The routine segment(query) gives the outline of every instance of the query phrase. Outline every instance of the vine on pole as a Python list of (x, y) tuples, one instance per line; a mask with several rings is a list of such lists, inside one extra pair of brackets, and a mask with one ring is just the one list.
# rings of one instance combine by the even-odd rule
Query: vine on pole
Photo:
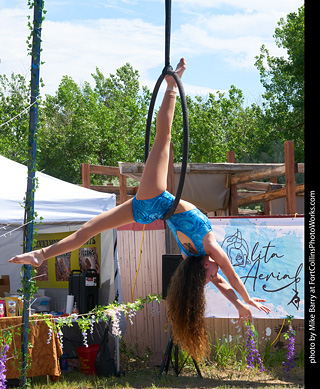
[[(31, 10), (33, 7), (33, 24), (31, 24), (29, 19), (28, 25), (31, 31), (27, 41), (31, 56), (31, 94), (29, 124), (28, 151), (28, 172), (27, 189), (25, 203), (25, 211), (24, 222), (26, 225), (24, 232), (24, 252), (32, 251), (33, 245), (34, 197), (36, 186), (35, 172), (36, 170), (36, 142), (38, 115), (38, 104), (40, 72), (41, 33), (43, 17), (42, 17), (44, 0), (28, 0), (28, 5)], [(27, 383), (27, 377), (26, 379), (28, 364), (27, 358), (28, 352), (28, 338), (29, 316), (29, 304), (31, 296), (32, 283), (31, 278), (31, 265), (23, 265), (24, 274), (22, 280), (22, 287), (24, 296), (24, 308), (22, 318), (23, 323), (21, 341), (22, 363), (22, 371), (20, 379), (20, 383), (21, 387), (26, 387)]]

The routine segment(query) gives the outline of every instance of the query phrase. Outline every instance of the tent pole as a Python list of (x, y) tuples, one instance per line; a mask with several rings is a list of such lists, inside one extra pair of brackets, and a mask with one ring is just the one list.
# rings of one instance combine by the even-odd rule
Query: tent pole
[[(31, 84), (31, 97), (29, 121), (28, 156), (28, 172), (27, 189), (25, 205), (25, 217), (24, 224), (26, 224), (24, 234), (24, 252), (32, 251), (33, 245), (33, 230), (34, 208), (35, 177), (36, 161), (36, 139), (38, 115), (38, 104), (37, 100), (39, 93), (39, 83), (41, 32), (43, 0), (34, 0), (34, 17), (32, 37)], [(31, 279), (31, 265), (23, 265), (24, 275), (22, 282), (24, 293), (24, 306), (22, 318), (22, 332), (21, 339), (22, 361), (22, 371), (20, 379), (20, 383), (21, 387), (25, 388), (27, 384), (27, 366), (28, 344), (29, 310)]]

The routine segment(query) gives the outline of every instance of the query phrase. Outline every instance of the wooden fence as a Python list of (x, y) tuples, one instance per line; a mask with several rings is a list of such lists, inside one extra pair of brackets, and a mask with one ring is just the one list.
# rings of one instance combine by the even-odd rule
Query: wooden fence
[[(239, 172), (231, 176), (230, 189), (230, 195), (229, 214), (237, 217), (240, 207), (263, 202), (265, 205), (264, 214), (268, 215), (270, 212), (270, 201), (281, 198), (286, 198), (286, 214), (294, 215), (297, 211), (296, 202), (296, 196), (304, 193), (305, 184), (295, 185), (295, 173), (304, 173), (304, 164), (295, 163), (294, 158), (294, 145), (293, 141), (284, 141), (285, 155), (285, 163), (277, 166), (263, 167), (250, 171)], [(276, 187), (278, 177), (285, 176), (286, 184), (279, 188)], [(234, 151), (229, 151), (227, 157), (229, 162), (235, 163)], [(271, 182), (258, 182), (269, 178)]]

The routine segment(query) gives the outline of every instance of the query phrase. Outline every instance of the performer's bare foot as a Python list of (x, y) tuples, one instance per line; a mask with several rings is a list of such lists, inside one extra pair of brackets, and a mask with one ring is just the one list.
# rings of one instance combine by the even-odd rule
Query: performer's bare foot
[[(184, 57), (182, 57), (176, 67), (176, 69), (175, 71), (180, 78), (181, 78), (183, 74), (186, 69), (187, 65)], [(176, 87), (177, 87), (177, 85), (173, 77), (169, 76), (166, 76), (165, 78), (167, 82), (169, 88)]]
[(183, 74), (186, 69), (187, 65), (184, 57), (182, 57), (176, 67), (176, 70), (175, 71), (179, 76), (181, 78)]

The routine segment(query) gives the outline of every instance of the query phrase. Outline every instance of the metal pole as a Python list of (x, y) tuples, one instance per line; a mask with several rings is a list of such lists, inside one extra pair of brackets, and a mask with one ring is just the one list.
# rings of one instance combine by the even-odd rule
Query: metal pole
[[(41, 27), (42, 21), (43, 0), (34, 0), (34, 15), (33, 30), (32, 49), (31, 72), (31, 95), (29, 125), (28, 154), (28, 172), (27, 189), (25, 205), (25, 227), (24, 252), (32, 251), (33, 241), (33, 228), (34, 206), (35, 177), (36, 159), (36, 139), (38, 115), (38, 105), (37, 98), (39, 94), (40, 64)], [(22, 332), (21, 339), (22, 363), (21, 386), (26, 388), (27, 380), (27, 365), (28, 343), (29, 313), (30, 288), (31, 284), (31, 265), (23, 265), (24, 269), (23, 285), (24, 293), (24, 308), (22, 318)]]

